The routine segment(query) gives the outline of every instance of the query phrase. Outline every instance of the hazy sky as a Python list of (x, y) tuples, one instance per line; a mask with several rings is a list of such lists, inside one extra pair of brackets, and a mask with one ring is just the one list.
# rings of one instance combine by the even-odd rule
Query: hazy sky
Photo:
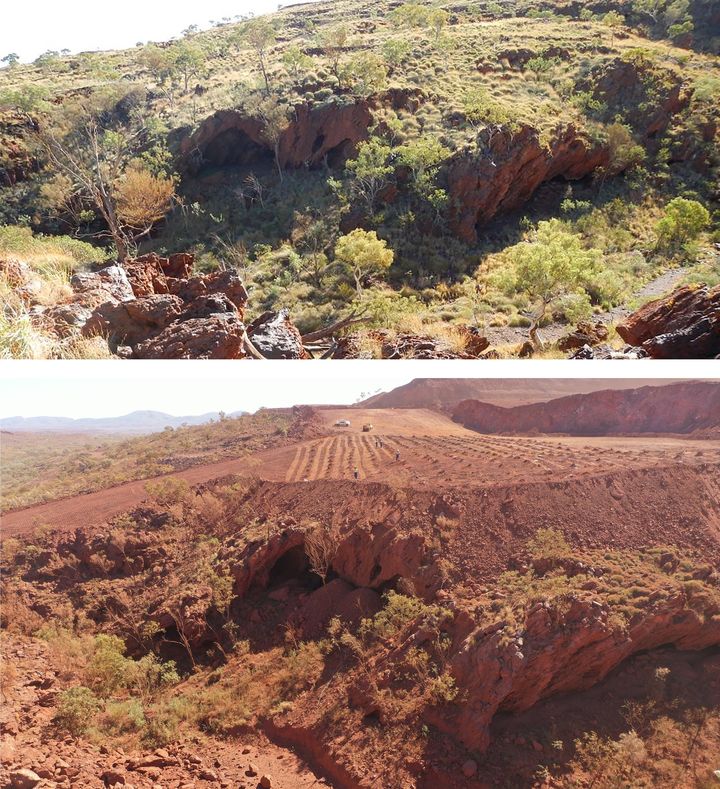
[[(171, 3), (154, 0), (124, 0), (120, 3), (100, 3), (95, 0), (36, 0), (32, 2), (19, 2), (15, 0), (0, 0), (0, 58), (11, 52), (17, 53), (23, 61), (30, 61), (46, 51), (68, 49), (74, 52), (134, 47), (138, 42), (169, 40), (191, 25), (196, 24), (203, 28), (210, 27), (210, 21), (252, 12), (257, 15), (277, 10), (279, 0), (204, 0), (200, 3), (181, 0)], [(292, 5), (290, 1), (281, 4)]]
[(380, 389), (390, 389), (408, 382), (414, 377), (410, 368), (406, 373), (396, 365), (387, 366), (387, 373), (379, 373), (377, 367), (368, 375), (366, 365), (352, 363), (342, 371), (345, 363), (306, 363), (201, 362), (197, 364), (183, 361), (178, 363), (124, 362), (44, 362), (30, 365), (3, 363), (3, 381), (0, 387), (0, 417), (48, 415), (78, 418), (122, 415), (137, 410), (158, 410), (174, 415), (192, 415), (221, 410), (231, 412), (240, 410), (253, 411), (260, 407), (278, 407), (309, 403), (354, 403), (364, 392), (368, 396)]
[(298, 404), (349, 404), (380, 390), (387, 391), (420, 377), (555, 378), (641, 378), (650, 374), (655, 378), (702, 378), (705, 362), (681, 361), (654, 361), (650, 372), (646, 362), (597, 361), (590, 365), (568, 361), (529, 362), (524, 360), (504, 360), (488, 362), (404, 360), (400, 362), (353, 361), (278, 362), (261, 363), (232, 361), (200, 362), (45, 361), (41, 362), (0, 361), (0, 417), (25, 416), (105, 417), (122, 415), (137, 410), (155, 410), (179, 416), (219, 411), (255, 410), (260, 407), (280, 407)]

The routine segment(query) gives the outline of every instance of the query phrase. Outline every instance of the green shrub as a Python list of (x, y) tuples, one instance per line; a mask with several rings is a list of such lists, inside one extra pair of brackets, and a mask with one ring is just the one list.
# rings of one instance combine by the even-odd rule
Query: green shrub
[(136, 661), (124, 655), (125, 647), (124, 642), (116, 636), (100, 635), (93, 640), (93, 652), (85, 671), (86, 680), (92, 689), (101, 696), (107, 698), (121, 689), (133, 689), (144, 698), (150, 697), (160, 689), (180, 681), (174, 661), (163, 662), (155, 655), (151, 653)]
[(694, 84), (693, 98), (693, 102), (704, 102), (720, 104), (720, 77), (710, 74), (706, 74), (696, 80)]
[(129, 699), (124, 701), (108, 703), (99, 717), (98, 727), (105, 735), (116, 736), (143, 731), (146, 724), (145, 712), (142, 703), (136, 699)]
[(441, 623), (450, 613), (439, 606), (433, 605), (427, 605), (417, 598), (404, 595), (391, 590), (385, 594), (385, 607), (371, 620), (363, 620), (360, 631), (363, 637), (369, 635), (373, 637), (391, 638), (399, 633), (412, 622), (419, 619)]
[(155, 482), (150, 482), (146, 483), (145, 488), (148, 495), (161, 507), (169, 507), (175, 504), (181, 504), (187, 501), (191, 495), (190, 486), (186, 481), (179, 478), (170, 476)]
[(75, 263), (81, 266), (105, 262), (107, 257), (104, 251), (85, 242), (66, 236), (45, 236), (41, 234), (35, 235), (31, 228), (18, 225), (0, 225), (0, 252), (8, 255), (29, 256), (35, 255), (42, 256), (50, 256), (55, 255), (68, 257)]
[(64, 691), (59, 695), (57, 710), (53, 719), (54, 723), (60, 728), (76, 736), (85, 733), (92, 723), (94, 717), (100, 708), (101, 703), (91, 689), (83, 686), (77, 686)]
[(147, 723), (143, 732), (143, 742), (150, 747), (164, 746), (178, 739), (181, 724), (188, 722), (196, 722), (200, 715), (199, 705), (197, 699), (192, 699), (186, 696), (177, 696), (159, 703), (146, 710), (145, 715)]
[(163, 688), (178, 683), (180, 678), (174, 661), (162, 661), (157, 655), (149, 653), (133, 664), (131, 687), (144, 698), (150, 697)]
[(86, 679), (90, 687), (102, 697), (110, 697), (121, 688), (127, 687), (132, 684), (135, 668), (135, 662), (124, 656), (124, 643), (118, 636), (99, 635), (94, 638), (93, 653), (85, 672)]
[(694, 200), (677, 197), (670, 201), (665, 208), (665, 216), (656, 224), (656, 230), (658, 237), (658, 244), (662, 247), (676, 247), (687, 243), (698, 237), (701, 232), (707, 227), (710, 221), (710, 215), (707, 209), (700, 203)]
[(570, 551), (570, 547), (564, 536), (560, 531), (550, 528), (541, 528), (535, 534), (527, 543), (528, 550), (533, 558), (555, 558), (567, 555)]
[(428, 689), (431, 700), (436, 704), (449, 703), (453, 702), (457, 697), (459, 692), (454, 678), (449, 673), (445, 672), (431, 679), (428, 684)]

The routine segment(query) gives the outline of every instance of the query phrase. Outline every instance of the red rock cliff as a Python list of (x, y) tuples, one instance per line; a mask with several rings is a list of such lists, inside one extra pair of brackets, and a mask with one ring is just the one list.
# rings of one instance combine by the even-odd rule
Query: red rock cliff
[(720, 383), (689, 382), (660, 387), (648, 387), (624, 391), (610, 390), (583, 395), (570, 396), (547, 402), (509, 408), (504, 408), (473, 400), (465, 400), (456, 407), (453, 420), (481, 433), (566, 433), (574, 435), (606, 435), (648, 433), (688, 433), (717, 426), (720, 422)]

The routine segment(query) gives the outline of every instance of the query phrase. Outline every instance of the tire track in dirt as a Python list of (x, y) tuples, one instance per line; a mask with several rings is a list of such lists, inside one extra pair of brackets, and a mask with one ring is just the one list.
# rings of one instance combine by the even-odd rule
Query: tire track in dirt
[(303, 461), (303, 459), (307, 451), (306, 445), (302, 445), (295, 449), (294, 457), (288, 468), (285, 479), (289, 482), (298, 481), (299, 470)]
[(328, 439), (320, 439), (314, 441), (308, 446), (308, 450), (302, 470), (301, 479), (306, 479), (311, 480), (316, 478), (313, 473), (316, 464), (319, 451), (323, 441)]
[(348, 452), (349, 451), (350, 464), (353, 469), (358, 468), (359, 479), (365, 479), (366, 475), (363, 467), (361, 454), (358, 446), (357, 439), (354, 437), (350, 440)]
[(343, 438), (339, 437), (334, 440), (329, 456), (328, 475), (329, 478), (340, 478), (341, 461), (340, 459), (341, 455), (340, 450)]
[(335, 439), (323, 439), (316, 443), (313, 459), (307, 474), (307, 478), (312, 480), (321, 478), (323, 477), (324, 461), (328, 448), (328, 443), (332, 442)]
[(329, 440), (324, 441), (321, 450), (317, 474), (319, 478), (327, 478), (328, 472), (329, 458), (332, 452), (332, 448), (335, 441), (334, 438)]
[(375, 476), (379, 470), (379, 465), (377, 457), (377, 448), (376, 443), (377, 439), (374, 435), (372, 439), (368, 436), (362, 436), (360, 440), (361, 447), (361, 451), (363, 455), (366, 474), (369, 477)]
[(315, 452), (316, 452), (315, 445), (316, 442), (307, 443), (306, 449), (301, 466), (300, 466), (298, 474), (298, 480), (309, 478), (308, 474), (314, 460)]

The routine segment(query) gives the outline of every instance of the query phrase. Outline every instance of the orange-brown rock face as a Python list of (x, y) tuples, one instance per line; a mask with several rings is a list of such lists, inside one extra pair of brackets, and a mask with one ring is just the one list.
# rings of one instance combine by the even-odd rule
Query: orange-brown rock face
[(605, 118), (610, 121), (619, 113), (628, 120), (631, 126), (645, 138), (652, 138), (667, 128), (673, 116), (687, 106), (691, 95), (684, 91), (681, 77), (672, 70), (656, 66), (639, 56), (636, 60), (617, 58), (594, 69), (587, 80), (579, 83), (578, 90), (591, 90), (595, 98), (606, 107)]
[(655, 603), (635, 615), (626, 628), (619, 628), (611, 621), (609, 605), (587, 594), (575, 594), (565, 603), (537, 602), (528, 610), (524, 622), (519, 623), (517, 636), (510, 641), (497, 630), (481, 623), (466, 636), (452, 660), (452, 671), (457, 683), (465, 692), (465, 701), (456, 714), (446, 716), (430, 712), (429, 718), (443, 730), (458, 736), (468, 748), (487, 749), (490, 742), (489, 729), (493, 716), (500, 711), (518, 712), (529, 709), (542, 699), (553, 695), (586, 689), (600, 681), (631, 655), (664, 645), (672, 645), (681, 650), (701, 650), (720, 643), (720, 618), (697, 610), (696, 605), (680, 587), (659, 592)]
[(537, 431), (544, 433), (567, 433), (575, 435), (605, 435), (639, 433), (685, 433), (717, 426), (720, 422), (720, 384), (691, 382), (666, 387), (644, 388), (641, 408), (637, 391), (608, 391), (566, 397), (546, 403), (504, 408), (474, 400), (466, 400), (458, 405), (453, 416), (453, 420), (482, 433), (525, 433)]
[[(331, 164), (342, 164), (352, 153), (357, 143), (366, 138), (372, 118), (366, 102), (358, 101), (353, 103), (331, 104), (316, 108), (301, 104), (294, 108), (288, 125), (281, 136), (278, 147), (278, 159), (282, 167), (318, 166), (327, 156)], [(264, 136), (262, 122), (235, 110), (221, 110), (205, 120), (194, 135), (184, 142), (181, 151), (186, 167), (192, 172), (197, 172), (204, 166), (250, 165), (259, 160), (271, 161), (274, 154), (271, 145)]]
[(720, 353), (720, 287), (682, 286), (666, 297), (649, 302), (631, 315), (617, 326), (618, 334), (631, 345), (640, 346), (653, 358), (716, 358)]
[(477, 226), (487, 222), (496, 215), (519, 207), (529, 199), (541, 183), (560, 176), (570, 180), (582, 178), (608, 162), (608, 151), (591, 141), (571, 125), (559, 128), (550, 147), (542, 145), (537, 129), (526, 125), (514, 133), (506, 129), (481, 131), (482, 142), (480, 154), (473, 156), (461, 153), (449, 163), (447, 177), (447, 186), (453, 211), (450, 219), (453, 230), (463, 239), (470, 242), (475, 240)]
[[(450, 589), (438, 592), (435, 606), (425, 609), (399, 629), (365, 645), (361, 659), (329, 678), (324, 694), (308, 694), (297, 701), (292, 710), (275, 717), (272, 725), (278, 735), (313, 752), (331, 754), (334, 768), (351, 773), (350, 786), (374, 786), (372, 779), (382, 772), (387, 754), (376, 748), (375, 734), (397, 722), (400, 701), (404, 722), (423, 723), (446, 737), (443, 747), (460, 745), (452, 769), (457, 775), (418, 783), (398, 781), (390, 785), (459, 787), (490, 785), (483, 782), (464, 782), (458, 774), (469, 752), (482, 753), (492, 747), (491, 725), (497, 714), (525, 712), (542, 700), (592, 688), (633, 655), (672, 645), (679, 653), (704, 650), (720, 644), (720, 600), (717, 571), (703, 566), (690, 573), (680, 570), (683, 559), (672, 551), (609, 552), (602, 550), (578, 559), (534, 560), (524, 573), (510, 573), (498, 579), (487, 597), (469, 598)], [(414, 682), (408, 669), (420, 651), (443, 661), (444, 675), (453, 679), (451, 699), (427, 697), (427, 688), (433, 681), (426, 676)], [(341, 710), (346, 729), (359, 732), (356, 737), (341, 736), (328, 724)], [(430, 766), (406, 755), (405, 769), (413, 776)], [(440, 658), (436, 645), (443, 644)], [(618, 595), (626, 605), (617, 605)]]
[[(83, 328), (83, 334), (90, 335), (100, 333), (108, 337), (123, 355), (139, 358), (197, 358), (230, 359), (244, 357), (244, 308), (247, 301), (247, 292), (237, 274), (232, 271), (219, 271), (204, 275), (192, 275), (194, 259), (191, 255), (181, 253), (165, 258), (150, 254), (124, 264), (123, 269), (132, 291), (132, 298), (106, 300), (95, 308)], [(104, 277), (102, 271), (89, 277)]]
[(0, 120), (0, 186), (12, 186), (27, 179), (39, 169), (39, 162), (28, 144), (27, 140), (36, 129), (34, 122), (19, 114), (6, 114)]

